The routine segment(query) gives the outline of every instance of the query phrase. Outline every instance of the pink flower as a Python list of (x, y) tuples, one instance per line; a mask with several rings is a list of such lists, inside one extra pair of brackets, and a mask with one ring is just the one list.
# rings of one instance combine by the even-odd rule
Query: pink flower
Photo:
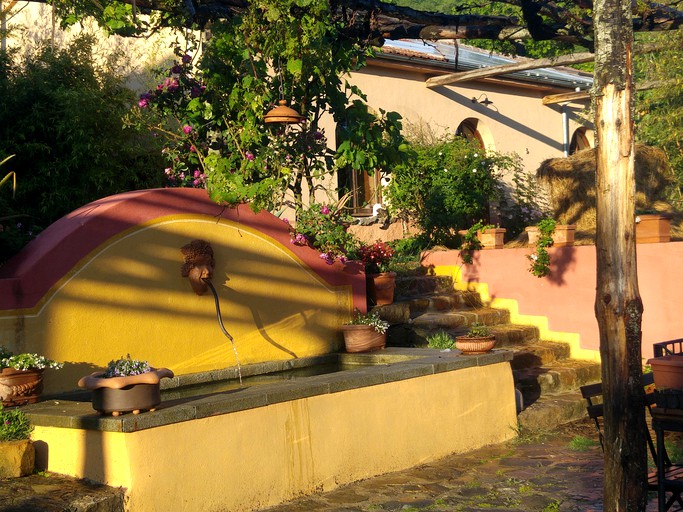
[(184, 125), (186, 126), (183, 126), (183, 131), (185, 134), (189, 134), (191, 133), (193, 129), (192, 126), (188, 125)]
[(249, 152), (246, 152), (245, 154), (245, 158), (250, 161), (253, 161), (255, 157), (254, 157), (253, 153)]
[(185, 64), (190, 63), (192, 59), (191, 55), (185, 54), (182, 57), (182, 62)]
[(201, 176), (201, 172), (197, 169), (196, 169), (193, 174), (194, 179), (195, 178), (199, 178)]
[(331, 212), (330, 211), (329, 207), (325, 205), (326, 206), (322, 206), (321, 211), (322, 214), (327, 215)]

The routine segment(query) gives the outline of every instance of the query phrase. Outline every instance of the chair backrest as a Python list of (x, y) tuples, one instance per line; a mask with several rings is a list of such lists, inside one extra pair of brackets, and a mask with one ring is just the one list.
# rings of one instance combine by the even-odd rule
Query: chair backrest
[(659, 357), (667, 355), (679, 354), (683, 354), (683, 339), (676, 339), (667, 341), (655, 343), (653, 345), (653, 353), (655, 357)]
[[(587, 402), (587, 408), (588, 416), (594, 421), (598, 435), (601, 447), (604, 451), (604, 437), (603, 437), (601, 420), (604, 416), (603, 395), (602, 382), (598, 383), (581, 386), (580, 389), (583, 397)], [(654, 395), (649, 388), (654, 384), (653, 373), (643, 373), (642, 380), (643, 385), (646, 389), (645, 398), (645, 405), (649, 411), (654, 402)], [(656, 450), (648, 428), (646, 438), (652, 459), (656, 462)]]

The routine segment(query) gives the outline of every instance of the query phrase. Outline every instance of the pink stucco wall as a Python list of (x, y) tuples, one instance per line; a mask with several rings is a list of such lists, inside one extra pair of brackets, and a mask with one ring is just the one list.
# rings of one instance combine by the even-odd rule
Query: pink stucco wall
[[(596, 250), (594, 245), (550, 249), (552, 274), (544, 278), (537, 278), (528, 271), (529, 263), (525, 255), (532, 253), (530, 249), (524, 248), (478, 251), (472, 265), (464, 265), (462, 274), (464, 281), (486, 283), (492, 298), (512, 299), (518, 301), (520, 314), (544, 316), (548, 318), (550, 330), (580, 334), (582, 348), (598, 350), (599, 346), (599, 333), (594, 311), (596, 287)], [(642, 350), (644, 359), (652, 355), (652, 343), (683, 337), (683, 286), (678, 265), (683, 259), (683, 242), (637, 244), (638, 276), (639, 288), (644, 307), (642, 327)], [(462, 265), (457, 251), (435, 251), (425, 255), (423, 265)]]

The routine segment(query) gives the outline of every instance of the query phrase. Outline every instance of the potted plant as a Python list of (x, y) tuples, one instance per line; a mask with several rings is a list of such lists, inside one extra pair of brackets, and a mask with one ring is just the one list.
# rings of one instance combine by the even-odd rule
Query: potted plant
[(385, 305), (393, 303), (395, 286), (396, 273), (390, 270), (389, 266), (394, 255), (394, 249), (388, 244), (379, 240), (370, 245), (364, 244), (360, 246), (359, 253), (360, 258), (365, 267), (367, 286), (367, 292), (370, 305)]
[(504, 247), (504, 237), (506, 230), (505, 228), (497, 228), (491, 224), (484, 225), (481, 220), (468, 229), (457, 231), (462, 238), (462, 243), (460, 249), (460, 253), (461, 257), (465, 263), (471, 264), (473, 260), (474, 251), (485, 249), (499, 249)]
[(353, 318), (347, 323), (341, 326), (344, 337), (345, 346), (347, 352), (367, 352), (381, 349), (385, 347), (389, 323), (381, 319), (376, 311), (364, 314), (356, 308)]
[(88, 376), (81, 378), (78, 383), (79, 387), (85, 388), (92, 391), (92, 405), (95, 410), (103, 414), (111, 414), (116, 417), (128, 411), (138, 415), (141, 411), (153, 411), (161, 401), (160, 392), (160, 382), (162, 378), (172, 378), (174, 375), (172, 371), (166, 368), (152, 368), (147, 361), (132, 359), (129, 354), (127, 357), (110, 361), (106, 370), (95, 372)]
[(456, 337), (455, 347), (465, 354), (482, 354), (488, 352), (495, 346), (496, 340), (489, 327), (478, 323), (474, 323), (470, 327), (467, 333), (464, 335)]
[(33, 428), (24, 412), (18, 408), (8, 409), (0, 405), (0, 479), (25, 476), (33, 473), (35, 462), (35, 449), (30, 438)]
[(40, 355), (31, 353), (24, 353), (15, 355), (4, 346), (0, 346), (0, 400), (4, 406), (22, 405), (36, 402), (43, 390), (43, 373), (45, 369), (59, 369), (64, 365)]
[(574, 245), (576, 226), (575, 224), (558, 224), (552, 219), (544, 219), (534, 226), (529, 226), (525, 228), (528, 238), (528, 243), (531, 247), (537, 245), (542, 230), (545, 231), (544, 236), (551, 236), (554, 247), (565, 247)]

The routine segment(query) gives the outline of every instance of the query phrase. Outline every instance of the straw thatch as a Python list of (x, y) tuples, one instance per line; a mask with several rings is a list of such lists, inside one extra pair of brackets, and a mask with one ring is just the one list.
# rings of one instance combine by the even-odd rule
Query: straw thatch
[[(547, 194), (554, 219), (563, 224), (577, 224), (577, 232), (595, 233), (596, 223), (596, 148), (579, 152), (567, 158), (550, 159), (543, 162), (537, 172), (538, 181)], [(673, 212), (672, 206), (666, 202), (666, 188), (675, 181), (665, 153), (660, 149), (637, 144), (635, 163), (636, 185), (636, 210), (654, 210), (662, 212)]]

